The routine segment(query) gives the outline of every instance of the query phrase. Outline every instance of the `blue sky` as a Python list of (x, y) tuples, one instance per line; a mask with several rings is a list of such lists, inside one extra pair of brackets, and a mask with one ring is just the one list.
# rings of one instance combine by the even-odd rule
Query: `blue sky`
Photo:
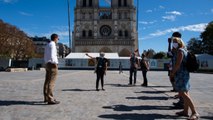
[[(205, 27), (209, 22), (213, 21), (213, 0), (139, 0), (139, 30), (138, 28), (139, 36), (139, 48), (140, 52), (149, 49), (153, 49), (157, 52), (162, 51), (167, 51), (167, 38), (171, 36), (172, 32), (176, 31), (180, 31), (182, 33), (184, 42), (187, 43), (191, 38), (195, 37), (199, 37), (201, 32), (205, 29)], [(60, 42), (68, 44), (68, 31), (67, 0), (0, 0), (0, 17), (3, 21), (13, 25), (26, 32), (30, 36), (45, 36), (49, 38), (50, 34), (54, 33), (58, 33), (60, 36)], [(73, 29), (74, 14), (75, 0), (70, 0), (71, 20), (71, 29)], [(101, 6), (106, 4), (101, 0)]]

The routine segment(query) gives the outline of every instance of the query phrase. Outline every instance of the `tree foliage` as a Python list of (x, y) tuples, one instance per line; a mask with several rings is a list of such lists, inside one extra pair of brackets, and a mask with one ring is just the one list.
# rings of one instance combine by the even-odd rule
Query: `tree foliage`
[(166, 58), (166, 53), (164, 52), (160, 52), (156, 53), (153, 57), (153, 59), (161, 59)]
[(200, 36), (201, 40), (198, 38), (194, 38), (190, 39), (188, 43), (187, 44), (187, 49), (196, 54), (201, 54), (205, 53), (213, 55), (213, 21), (211, 22), (207, 25), (205, 31), (204, 29), (204, 33), (203, 31)]
[(195, 54), (202, 54), (203, 52), (202, 45), (202, 41), (197, 38), (193, 38), (189, 40), (187, 45), (187, 49), (190, 51), (191, 51)]
[(200, 37), (202, 38), (202, 42), (203, 46), (202, 44), (203, 48), (205, 54), (206, 53), (213, 55), (213, 21), (209, 23), (206, 28), (204, 32), (202, 32)]
[(150, 59), (153, 58), (154, 55), (156, 54), (154, 50), (152, 49), (147, 49), (149, 50), (144, 50), (143, 52), (146, 56), (146, 57)]
[(33, 57), (35, 49), (35, 47), (32, 40), (22, 31), (18, 29), (18, 28), (7, 23), (4, 23), (1, 19), (0, 21), (0, 47), (0, 57), (4, 57), (11, 58), (16, 60), (20, 60), (27, 59)]

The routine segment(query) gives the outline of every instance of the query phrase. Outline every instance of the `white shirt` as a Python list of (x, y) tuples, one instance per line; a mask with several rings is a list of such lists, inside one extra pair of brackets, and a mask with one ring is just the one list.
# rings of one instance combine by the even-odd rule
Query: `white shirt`
[(58, 64), (57, 52), (56, 43), (53, 41), (52, 41), (48, 43), (45, 48), (44, 59), (45, 63), (49, 63), (48, 62), (55, 64)]

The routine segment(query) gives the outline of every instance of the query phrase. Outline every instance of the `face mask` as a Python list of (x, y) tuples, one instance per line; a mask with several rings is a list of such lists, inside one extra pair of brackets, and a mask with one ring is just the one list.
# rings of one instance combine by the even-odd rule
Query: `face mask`
[(173, 43), (173, 47), (176, 48), (178, 48), (178, 43)]

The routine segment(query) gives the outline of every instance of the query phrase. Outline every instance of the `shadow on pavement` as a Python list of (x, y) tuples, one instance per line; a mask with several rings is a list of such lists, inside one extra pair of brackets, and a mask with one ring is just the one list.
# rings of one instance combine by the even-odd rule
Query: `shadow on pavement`
[(126, 113), (124, 114), (107, 114), (98, 116), (98, 117), (103, 118), (109, 119), (122, 120), (149, 120), (164, 119), (177, 119), (177, 116), (166, 115), (156, 114), (152, 113), (154, 114), (144, 114), (130, 113)]
[(136, 93), (140, 93), (153, 94), (159, 94), (164, 93), (169, 91), (142, 91), (140, 92), (134, 92)]
[(213, 116), (201, 116), (200, 118), (208, 120), (213, 120)]
[(133, 87), (131, 85), (125, 84), (104, 84), (107, 85), (115, 87)]
[(111, 109), (115, 111), (126, 111), (141, 110), (171, 110), (170, 106), (152, 106), (148, 105), (134, 106), (119, 105), (114, 105), (112, 106), (103, 106), (104, 109)]
[(78, 92), (89, 91), (96, 91), (96, 89), (88, 89), (90, 90), (86, 89), (64, 89), (61, 91), (74, 91)]
[(0, 100), (0, 106), (5, 106), (18, 105), (48, 105), (46, 104), (42, 101), (22, 101), (8, 100)]
[(155, 87), (153, 88), (160, 87), (158, 88), (166, 87), (173, 88), (170, 86), (149, 86), (151, 87)]
[(139, 97), (126, 97), (126, 99), (133, 99), (146, 100), (168, 100), (169, 98), (168, 97), (156, 96), (157, 97), (149, 96), (141, 96)]

